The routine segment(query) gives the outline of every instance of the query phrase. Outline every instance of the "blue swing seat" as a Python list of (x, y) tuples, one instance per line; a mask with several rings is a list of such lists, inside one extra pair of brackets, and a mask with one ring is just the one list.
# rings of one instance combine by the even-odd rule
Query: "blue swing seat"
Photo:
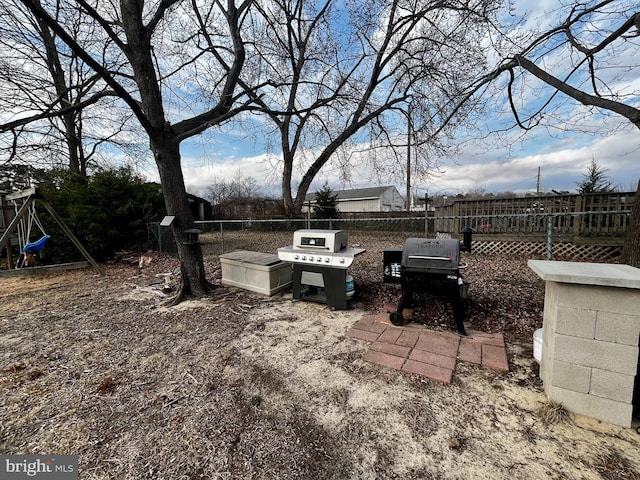
[(47, 241), (50, 237), (50, 235), (45, 235), (38, 240), (34, 242), (28, 243), (24, 246), (23, 251), (24, 252), (32, 251), (34, 252), (42, 250), (44, 248)]

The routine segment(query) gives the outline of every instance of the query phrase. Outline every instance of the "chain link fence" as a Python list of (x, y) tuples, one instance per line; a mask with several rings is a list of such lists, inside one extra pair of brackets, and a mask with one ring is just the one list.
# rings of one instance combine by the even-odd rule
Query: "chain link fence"
[[(630, 211), (615, 212), (588, 212), (572, 213), (430, 217), (343, 219), (229, 220), (196, 222), (197, 228), (201, 231), (200, 240), (205, 258), (240, 250), (256, 251), (275, 254), (279, 248), (291, 244), (294, 231), (305, 228), (318, 229), (339, 229), (349, 231), (349, 245), (364, 247), (374, 244), (380, 248), (402, 247), (406, 238), (415, 237), (438, 238), (461, 238), (460, 232), (466, 227), (472, 227), (476, 232), (473, 237), (475, 250), (484, 242), (500, 242), (511, 243), (508, 253), (514, 253), (513, 243), (532, 244), (541, 244), (539, 250), (546, 251), (546, 258), (553, 259), (555, 244), (603, 245), (609, 248), (609, 257), (612, 248), (621, 249), (624, 233), (628, 225)], [(176, 249), (171, 230), (156, 223), (148, 224), (150, 249), (175, 254)], [(494, 246), (491, 252), (500, 253)], [(529, 254), (529, 247), (521, 253)], [(591, 254), (598, 255), (592, 247)]]

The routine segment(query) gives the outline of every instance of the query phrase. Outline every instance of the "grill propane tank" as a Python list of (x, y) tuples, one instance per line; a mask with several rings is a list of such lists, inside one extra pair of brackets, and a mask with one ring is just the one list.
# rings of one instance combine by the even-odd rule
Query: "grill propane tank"
[(355, 283), (353, 278), (351, 275), (347, 275), (346, 278), (346, 294), (347, 298), (351, 298), (354, 295), (355, 291)]

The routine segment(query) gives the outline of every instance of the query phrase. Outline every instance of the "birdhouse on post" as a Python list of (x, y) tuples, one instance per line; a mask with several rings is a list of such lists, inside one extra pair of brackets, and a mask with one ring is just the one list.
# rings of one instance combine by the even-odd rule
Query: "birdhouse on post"
[(199, 243), (199, 235), (202, 231), (198, 229), (186, 229), (184, 232), (186, 236), (186, 240), (182, 244), (189, 245), (194, 245)]

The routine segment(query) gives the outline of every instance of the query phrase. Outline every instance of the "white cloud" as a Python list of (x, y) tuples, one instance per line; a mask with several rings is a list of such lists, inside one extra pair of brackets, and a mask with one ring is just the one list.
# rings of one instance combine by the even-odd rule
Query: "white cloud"
[(488, 191), (535, 190), (537, 186), (538, 166), (541, 170), (540, 186), (544, 190), (565, 190), (574, 191), (577, 183), (582, 179), (593, 157), (600, 166), (608, 170), (606, 174), (613, 184), (625, 189), (633, 188), (640, 177), (640, 162), (638, 158), (640, 154), (640, 133), (634, 129), (604, 138), (595, 138), (588, 145), (576, 148), (561, 148), (562, 143), (552, 148), (546, 147), (544, 153), (523, 156), (504, 161), (492, 160), (488, 162), (477, 161), (470, 155), (458, 158), (459, 165), (446, 168), (446, 172), (432, 183), (432, 188), (467, 191), (480, 185)]
[(272, 156), (268, 154), (263, 154), (254, 156), (239, 158), (231, 157), (215, 162), (208, 162), (193, 158), (183, 158), (183, 171), (187, 191), (198, 194), (204, 194), (206, 188), (213, 183), (214, 179), (232, 181), (239, 173), (244, 177), (251, 177), (255, 179), (265, 194), (273, 194), (278, 195), (277, 187), (279, 180), (274, 169), (271, 164)]

